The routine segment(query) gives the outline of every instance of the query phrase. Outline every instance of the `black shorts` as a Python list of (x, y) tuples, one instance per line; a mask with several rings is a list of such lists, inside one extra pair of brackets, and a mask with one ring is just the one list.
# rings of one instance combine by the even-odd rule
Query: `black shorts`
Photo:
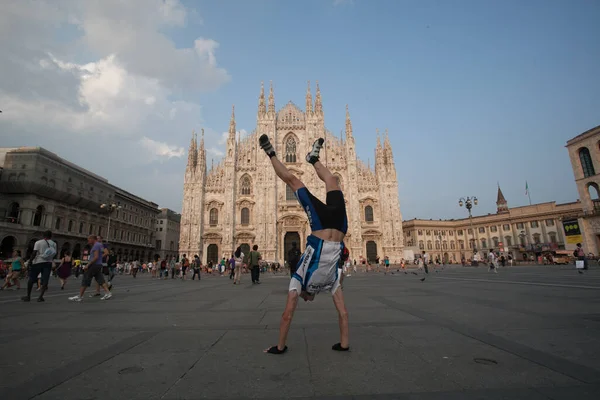
[(84, 272), (82, 280), (82, 286), (86, 287), (90, 287), (93, 279), (100, 285), (102, 285), (106, 282), (102, 273), (102, 265), (95, 264), (88, 267)]
[(348, 225), (345, 202), (343, 194), (341, 190), (336, 190), (327, 192), (326, 199), (326, 205), (322, 202), (311, 193), (305, 186), (296, 191), (297, 198), (307, 215), (312, 231), (316, 231), (326, 229), (335, 229), (340, 231), (345, 234), (347, 233)]

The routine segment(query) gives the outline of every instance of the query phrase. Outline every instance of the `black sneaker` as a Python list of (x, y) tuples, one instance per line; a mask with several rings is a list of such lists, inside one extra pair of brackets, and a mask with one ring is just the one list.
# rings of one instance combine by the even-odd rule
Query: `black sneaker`
[(314, 165), (318, 160), (319, 162), (319, 155), (320, 151), (323, 146), (324, 140), (323, 138), (318, 138), (313, 144), (312, 149), (306, 156), (306, 161), (309, 163)]
[(259, 144), (260, 146), (270, 158), (276, 155), (275, 151), (267, 135), (265, 134), (264, 134), (260, 136), (259, 140)]

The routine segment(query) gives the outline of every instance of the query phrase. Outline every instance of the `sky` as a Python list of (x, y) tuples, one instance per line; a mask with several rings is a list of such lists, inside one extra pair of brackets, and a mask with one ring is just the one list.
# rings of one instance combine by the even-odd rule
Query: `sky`
[(476, 0), (307, 0), (303, 1), (255, 0), (192, 1), (176, 0), (3, 0), (0, 25), (0, 146), (41, 146), (107, 179), (112, 183), (164, 207), (180, 211), (187, 149), (192, 131), (204, 129), (209, 159), (219, 160), (224, 150), (223, 132), (228, 131), (231, 106), (235, 104), (237, 128), (242, 134), (255, 129), (260, 82), (273, 82), (277, 109), (292, 101), (303, 107), (307, 81), (320, 82), (327, 129), (337, 134), (344, 128), (345, 104), (349, 106), (360, 159), (373, 162), (376, 130), (389, 130), (397, 171), (403, 218), (465, 218), (466, 210), (457, 206), (460, 196), (478, 196), (475, 215), (494, 213), (498, 183), (512, 208), (528, 204), (524, 185), (528, 181), (532, 202), (571, 202), (578, 198), (565, 141), (600, 124), (600, 2), (593, 0), (480, 1)]

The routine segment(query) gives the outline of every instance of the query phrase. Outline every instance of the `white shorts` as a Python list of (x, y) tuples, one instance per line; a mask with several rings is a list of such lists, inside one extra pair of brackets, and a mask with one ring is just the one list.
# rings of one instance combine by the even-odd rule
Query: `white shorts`
[(298, 293), (305, 291), (311, 294), (315, 294), (321, 292), (330, 292), (333, 296), (339, 287), (342, 274), (340, 259), (343, 251), (344, 244), (340, 242), (331, 242), (323, 240), (311, 235), (308, 239), (307, 247), (290, 282), (289, 291), (297, 291)]

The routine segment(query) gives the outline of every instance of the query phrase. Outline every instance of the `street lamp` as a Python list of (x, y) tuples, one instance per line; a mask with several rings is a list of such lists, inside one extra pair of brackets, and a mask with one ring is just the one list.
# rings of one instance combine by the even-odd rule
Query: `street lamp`
[(121, 206), (114, 203), (113, 203), (108, 204), (104, 203), (100, 205), (101, 210), (102, 209), (107, 210), (108, 215), (108, 219), (107, 234), (106, 243), (108, 244), (110, 237), (110, 225), (112, 212), (117, 209), (121, 209), (122, 207)]
[(478, 204), (478, 200), (475, 196), (469, 197), (467, 196), (465, 199), (464, 197), (459, 199), (459, 206), (462, 207), (464, 206), (468, 211), (470, 224), (470, 228), (474, 239), (470, 239), (473, 241), (473, 254), (475, 255), (477, 251), (476, 250), (475, 234), (473, 226), (472, 215), (472, 211), (471, 213), (472, 208)]

